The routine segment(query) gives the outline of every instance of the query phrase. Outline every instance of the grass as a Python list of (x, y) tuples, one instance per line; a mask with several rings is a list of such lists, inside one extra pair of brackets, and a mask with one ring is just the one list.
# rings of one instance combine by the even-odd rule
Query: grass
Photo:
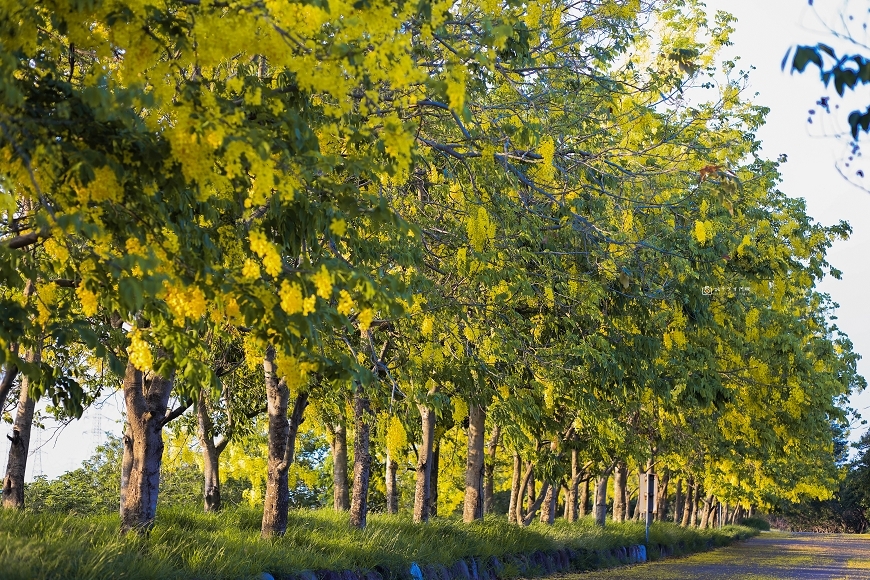
[[(468, 525), (454, 519), (440, 518), (425, 525), (414, 525), (407, 515), (372, 514), (364, 532), (349, 528), (346, 515), (327, 510), (291, 511), (286, 536), (272, 540), (259, 539), (261, 512), (246, 508), (230, 508), (218, 515), (206, 515), (191, 509), (161, 509), (154, 529), (148, 537), (119, 537), (117, 515), (69, 516), (0, 510), (0, 576), (9, 580), (124, 578), (129, 580), (160, 579), (230, 579), (255, 578), (264, 570), (278, 575), (307, 570), (373, 569), (377, 566), (395, 571), (406, 570), (410, 563), (450, 565), (463, 558), (497, 556), (565, 548), (599, 550), (644, 543), (644, 526), (638, 523), (612, 524), (599, 529), (589, 517), (573, 524), (558, 520), (554, 527), (538, 524), (522, 529), (497, 516)], [(754, 534), (752, 529), (736, 527), (699, 531), (663, 523), (652, 526), (651, 543), (669, 546), (677, 553), (688, 553)]]

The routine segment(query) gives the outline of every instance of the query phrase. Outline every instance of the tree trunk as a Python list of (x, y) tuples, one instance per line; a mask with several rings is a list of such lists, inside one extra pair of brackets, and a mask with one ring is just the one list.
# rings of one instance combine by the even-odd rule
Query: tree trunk
[[(24, 374), (21, 381), (19, 400), (11, 437), (6, 437), (11, 441), (6, 472), (3, 483), (3, 508), (23, 509), (25, 504), (24, 489), (25, 474), (36, 399), (30, 396), (31, 380)], [(26, 361), (33, 363), (39, 363), (41, 356), (39, 350), (27, 352)], [(7, 377), (12, 371), (7, 368)]]
[(332, 427), (332, 440), (331, 444), (333, 461), (333, 479), (334, 489), (333, 498), (335, 511), (348, 511), (350, 504), (348, 486), (348, 465), (346, 427), (343, 416), (339, 423)]
[(548, 481), (547, 491), (541, 506), (541, 512), (540, 521), (548, 525), (553, 525), (555, 520), (559, 493), (561, 485), (549, 482)]
[[(0, 383), (0, 409), (4, 408), (6, 400), (14, 382), (14, 381), (18, 374), (18, 369), (16, 365), (12, 364), (7, 364), (5, 370), (2, 380)], [(17, 350), (16, 345), (14, 345), (9, 349), (14, 352)]]
[(286, 460), (288, 454), (290, 427), (287, 415), (289, 403), (289, 389), (285, 381), (277, 376), (274, 360), (275, 354), (274, 348), (270, 346), (264, 358), (264, 376), (267, 399), (268, 425), (268, 450), (266, 491), (261, 529), (261, 537), (282, 536), (286, 530), (289, 505), (288, 464)]
[(123, 463), (126, 473), (122, 474), (122, 482), (126, 484), (122, 489), (121, 524), (122, 534), (133, 531), (144, 533), (152, 527), (156, 513), (163, 448), (162, 429), (173, 381), (152, 373), (147, 376), (128, 362), (123, 385), (126, 408), (125, 455), (129, 453)]
[(513, 455), (513, 467), (510, 499), (508, 513), (508, 519), (510, 523), (517, 523), (517, 506), (518, 500), (521, 501), (520, 492), (521, 473), (522, 463), (519, 454), (515, 451)]
[(581, 473), (579, 465), (578, 449), (572, 449), (571, 454), (571, 477), (567, 487), (565, 503), (565, 519), (569, 522), (576, 522), (578, 515), (578, 489), (580, 481)]
[(430, 494), (429, 517), (438, 517), (439, 483), (440, 447), (440, 440), (436, 440), (433, 450), (432, 459), (432, 468), (430, 486)]
[(422, 436), (422, 441), (418, 451), (418, 461), (416, 473), (415, 498), (414, 504), (413, 521), (419, 523), (428, 521), (431, 511), (431, 487), (435, 426), (435, 413), (433, 409), (421, 404), (418, 408), (421, 416)]
[(354, 447), (353, 492), (350, 514), (350, 524), (354, 527), (361, 529), (365, 528), (367, 521), (367, 499), (369, 488), (371, 469), (370, 440), (371, 416), (370, 400), (362, 391), (363, 387), (358, 384), (354, 397), (354, 428), (355, 432)]
[(712, 509), (713, 503), (715, 498), (712, 494), (704, 499), (704, 505), (701, 517), (700, 529), (704, 529), (707, 528)]
[(219, 453), (214, 441), (214, 429), (210, 414), (207, 395), (204, 388), (200, 393), (199, 403), (197, 409), (198, 436), (202, 452), (204, 484), (203, 488), (204, 510), (207, 514), (221, 511), (221, 499), (219, 473)]
[(687, 480), (686, 493), (686, 497), (684, 501), (681, 525), (686, 528), (689, 524), (695, 502), (695, 486), (694, 479), (691, 475)]
[(494, 490), (494, 471), (496, 456), (500, 433), (500, 426), (495, 424), (490, 438), (487, 444), (487, 455), (484, 468), (485, 475), (484, 490), (484, 513), (492, 513), (493, 506), (492, 506)]
[(589, 494), (590, 480), (587, 476), (582, 483), (581, 493), (580, 494), (578, 516), (580, 518), (584, 517), (588, 514)]
[(673, 522), (676, 524), (679, 524), (682, 518), (683, 502), (683, 480), (678, 478), (675, 492)]
[(690, 521), (689, 525), (692, 527), (697, 527), (698, 523), (698, 509), (701, 499), (703, 492), (703, 487), (700, 482), (696, 482), (694, 488), (694, 499), (690, 516)]
[(625, 517), (627, 467), (624, 462), (620, 461), (614, 471), (614, 486), (613, 490), (614, 494), (613, 505), (613, 519), (616, 523), (624, 521)]
[(657, 492), (655, 520), (658, 521), (665, 521), (668, 508), (668, 489), (670, 473), (668, 469), (664, 469), (659, 484)]
[(385, 488), (387, 513), (392, 514), (397, 514), (399, 501), (398, 493), (397, 476), (398, 464), (390, 455), (389, 450), (387, 453), (385, 468), (386, 474)]
[(467, 436), (467, 458), (465, 474), (465, 488), (463, 512), (463, 521), (467, 523), (478, 519), (482, 519), (484, 514), (484, 449), (485, 423), (486, 413), (482, 406), (473, 403), (469, 408), (469, 424)]
[(609, 475), (610, 471), (608, 470), (596, 479), (594, 514), (596, 524), (602, 527), (604, 527), (606, 523), (607, 505), (607, 490), (609, 479)]

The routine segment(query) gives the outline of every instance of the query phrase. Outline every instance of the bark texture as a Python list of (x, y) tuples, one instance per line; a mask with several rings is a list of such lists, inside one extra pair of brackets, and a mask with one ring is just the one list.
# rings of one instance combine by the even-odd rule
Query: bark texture
[(511, 491), (509, 503), (508, 518), (510, 523), (517, 523), (517, 504), (520, 497), (520, 484), (522, 475), (521, 472), (522, 464), (521, 459), (518, 453), (514, 452), (513, 457), (513, 463)]
[(289, 390), (285, 381), (277, 377), (274, 348), (269, 347), (264, 358), (264, 376), (267, 399), (268, 427), (268, 449), (266, 491), (261, 529), (261, 534), (264, 538), (283, 535), (286, 530), (289, 504), (288, 467), (287, 459), (290, 427), (287, 415), (289, 403)]
[(540, 522), (550, 525), (554, 524), (557, 509), (557, 505), (560, 486), (556, 485), (552, 483), (548, 483), (547, 490), (541, 505), (541, 511)]
[(670, 471), (666, 468), (659, 479), (657, 493), (655, 519), (657, 521), (665, 521), (668, 508), (668, 488), (670, 476)]
[(613, 511), (613, 520), (616, 522), (621, 522), (625, 520), (626, 505), (626, 490), (627, 468), (624, 462), (620, 461), (614, 471), (614, 488)]
[(430, 494), (429, 517), (437, 517), (438, 513), (439, 487), (440, 445), (440, 441), (436, 430), (436, 439), (432, 455), (432, 468), (430, 486)]
[(145, 374), (128, 362), (123, 387), (127, 414), (124, 439), (124, 457), (122, 465), (121, 533), (134, 532), (145, 533), (152, 527), (156, 513), (163, 448), (162, 431), (173, 382), (171, 377), (167, 378), (151, 373)]
[[(26, 375), (21, 378), (20, 394), (11, 436), (7, 436), (11, 443), (9, 452), (6, 472), (3, 483), (3, 508), (23, 509), (25, 505), (24, 486), (25, 473), (29, 448), (35, 404), (35, 399), (30, 396), (31, 380)], [(35, 363), (39, 362), (40, 356), (39, 351), (29, 351), (25, 357), (28, 362)], [(4, 379), (14, 372), (8, 367)]]
[(469, 424), (467, 436), (467, 458), (465, 476), (465, 490), (463, 512), (463, 522), (470, 522), (484, 517), (484, 445), (486, 412), (480, 405), (472, 404), (469, 408)]
[[(199, 403), (197, 410), (198, 436), (202, 452), (204, 483), (203, 489), (204, 509), (205, 513), (216, 512), (221, 509), (221, 501), (219, 471), (219, 459), (220, 451), (214, 441), (214, 432), (213, 423), (211, 419), (207, 393), (203, 390), (200, 395)], [(222, 447), (226, 445), (223, 440)]]
[(607, 507), (607, 490), (609, 479), (609, 471), (603, 474), (596, 479), (594, 514), (596, 524), (602, 527), (604, 527), (606, 523)]
[(580, 489), (580, 495), (579, 502), (578, 517), (584, 517), (588, 514), (589, 494), (590, 480), (588, 477), (583, 480), (582, 485)]
[(682, 518), (683, 500), (683, 480), (678, 478), (676, 486), (674, 504), (674, 509), (673, 520), (675, 524), (679, 524)]
[(397, 478), (398, 463), (392, 458), (388, 452), (385, 465), (386, 473), (385, 477), (387, 513), (392, 514), (398, 514), (399, 502)]
[(333, 477), (334, 489), (333, 498), (335, 511), (347, 511), (350, 506), (348, 483), (348, 469), (347, 438), (346, 427), (343, 418), (340, 422), (332, 427), (332, 437), (331, 446), (333, 462)]
[(686, 493), (686, 497), (684, 501), (681, 523), (683, 527), (689, 526), (695, 502), (695, 497), (694, 493), (695, 489), (694, 478), (690, 476), (687, 481)]
[(494, 491), (494, 471), (496, 455), (500, 434), (500, 426), (495, 424), (490, 438), (487, 444), (486, 459), (484, 469), (484, 513), (492, 513), (493, 505), (492, 506)]
[(350, 513), (350, 522), (351, 526), (361, 529), (365, 528), (367, 521), (367, 503), (371, 472), (370, 436), (371, 424), (371, 409), (370, 400), (364, 392), (361, 385), (357, 385), (357, 389), (354, 395), (354, 428), (355, 432), (354, 445), (353, 492)]
[(435, 427), (435, 410), (421, 404), (418, 408), (421, 416), (422, 438), (421, 444), (418, 450), (418, 461), (417, 465), (413, 519), (415, 523), (427, 522), (431, 514), (431, 485)]

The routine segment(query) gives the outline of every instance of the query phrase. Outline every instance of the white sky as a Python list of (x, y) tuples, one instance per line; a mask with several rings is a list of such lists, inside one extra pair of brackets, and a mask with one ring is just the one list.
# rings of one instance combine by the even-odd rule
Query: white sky
[[(813, 73), (792, 76), (780, 70), (781, 61), (790, 46), (822, 42), (838, 46), (818, 22), (804, 0), (707, 0), (710, 11), (726, 10), (737, 16), (736, 32), (732, 38), (734, 45), (725, 51), (727, 57), (741, 56), (737, 70), (754, 66), (749, 94), (758, 93), (754, 101), (771, 109), (766, 126), (758, 133), (768, 159), (786, 153), (789, 161), (781, 169), (783, 176), (782, 191), (790, 196), (806, 198), (809, 215), (827, 226), (845, 218), (855, 230), (850, 241), (837, 243), (829, 253), (829, 261), (843, 272), (843, 280), (826, 279), (819, 287), (840, 304), (838, 325), (852, 339), (856, 351), (870, 356), (870, 310), (865, 302), (870, 280), (870, 262), (865, 258), (870, 249), (870, 194), (846, 182), (837, 170), (837, 162), (842, 161), (847, 147), (846, 140), (823, 136), (834, 134), (834, 119), (817, 119), (813, 125), (807, 124), (808, 110), (814, 108), (816, 100), (823, 95), (835, 96), (833, 90), (825, 90)], [(52, 478), (74, 468), (91, 455), (99, 438), (94, 432), (96, 412), (89, 411), (81, 421), (70, 425), (57, 438), (50, 440), (52, 429), (34, 436), (34, 443), (42, 442), (41, 451), (36, 450), (28, 463), (27, 480), (40, 472)], [(120, 397), (107, 402), (101, 411), (100, 430), (120, 433)], [(870, 416), (870, 392), (853, 396), (851, 405)], [(870, 104), (870, 90), (861, 92), (843, 108), (847, 111)], [(0, 473), (5, 473), (9, 442), (3, 436), (0, 448)], [(816, 5), (825, 4), (834, 15), (842, 3), (832, 0), (817, 0)], [(859, 362), (859, 369), (865, 377), (870, 376), (870, 360)], [(854, 441), (865, 428), (857, 427), (851, 436)], [(846, 111), (834, 111), (838, 119), (845, 119)], [(870, 135), (862, 139), (870, 144)]]

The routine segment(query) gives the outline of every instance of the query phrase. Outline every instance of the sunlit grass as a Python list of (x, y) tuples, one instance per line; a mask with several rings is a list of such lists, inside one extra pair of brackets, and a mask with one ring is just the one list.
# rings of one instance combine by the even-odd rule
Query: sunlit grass
[[(522, 529), (497, 516), (468, 525), (454, 519), (440, 518), (425, 525), (414, 525), (408, 515), (371, 514), (368, 527), (362, 531), (349, 528), (346, 515), (327, 510), (291, 512), (286, 536), (266, 541), (259, 538), (261, 512), (246, 508), (230, 508), (218, 515), (207, 515), (191, 509), (160, 509), (156, 526), (147, 538), (119, 537), (117, 515), (69, 516), (0, 511), (0, 577), (11, 580), (124, 578), (129, 579), (230, 579), (253, 578), (265, 571), (280, 575), (305, 570), (332, 569), (360, 569), (405, 570), (411, 562), (450, 565), (463, 558), (495, 556), (570, 548), (577, 550), (598, 550), (644, 543), (644, 526), (638, 523), (612, 524), (601, 530), (590, 518), (571, 524), (559, 520), (553, 527), (538, 524)], [(687, 553), (749, 535), (752, 530), (735, 527), (712, 531), (687, 530), (671, 524), (656, 524), (651, 531), (651, 543), (667, 545), (677, 553)]]

